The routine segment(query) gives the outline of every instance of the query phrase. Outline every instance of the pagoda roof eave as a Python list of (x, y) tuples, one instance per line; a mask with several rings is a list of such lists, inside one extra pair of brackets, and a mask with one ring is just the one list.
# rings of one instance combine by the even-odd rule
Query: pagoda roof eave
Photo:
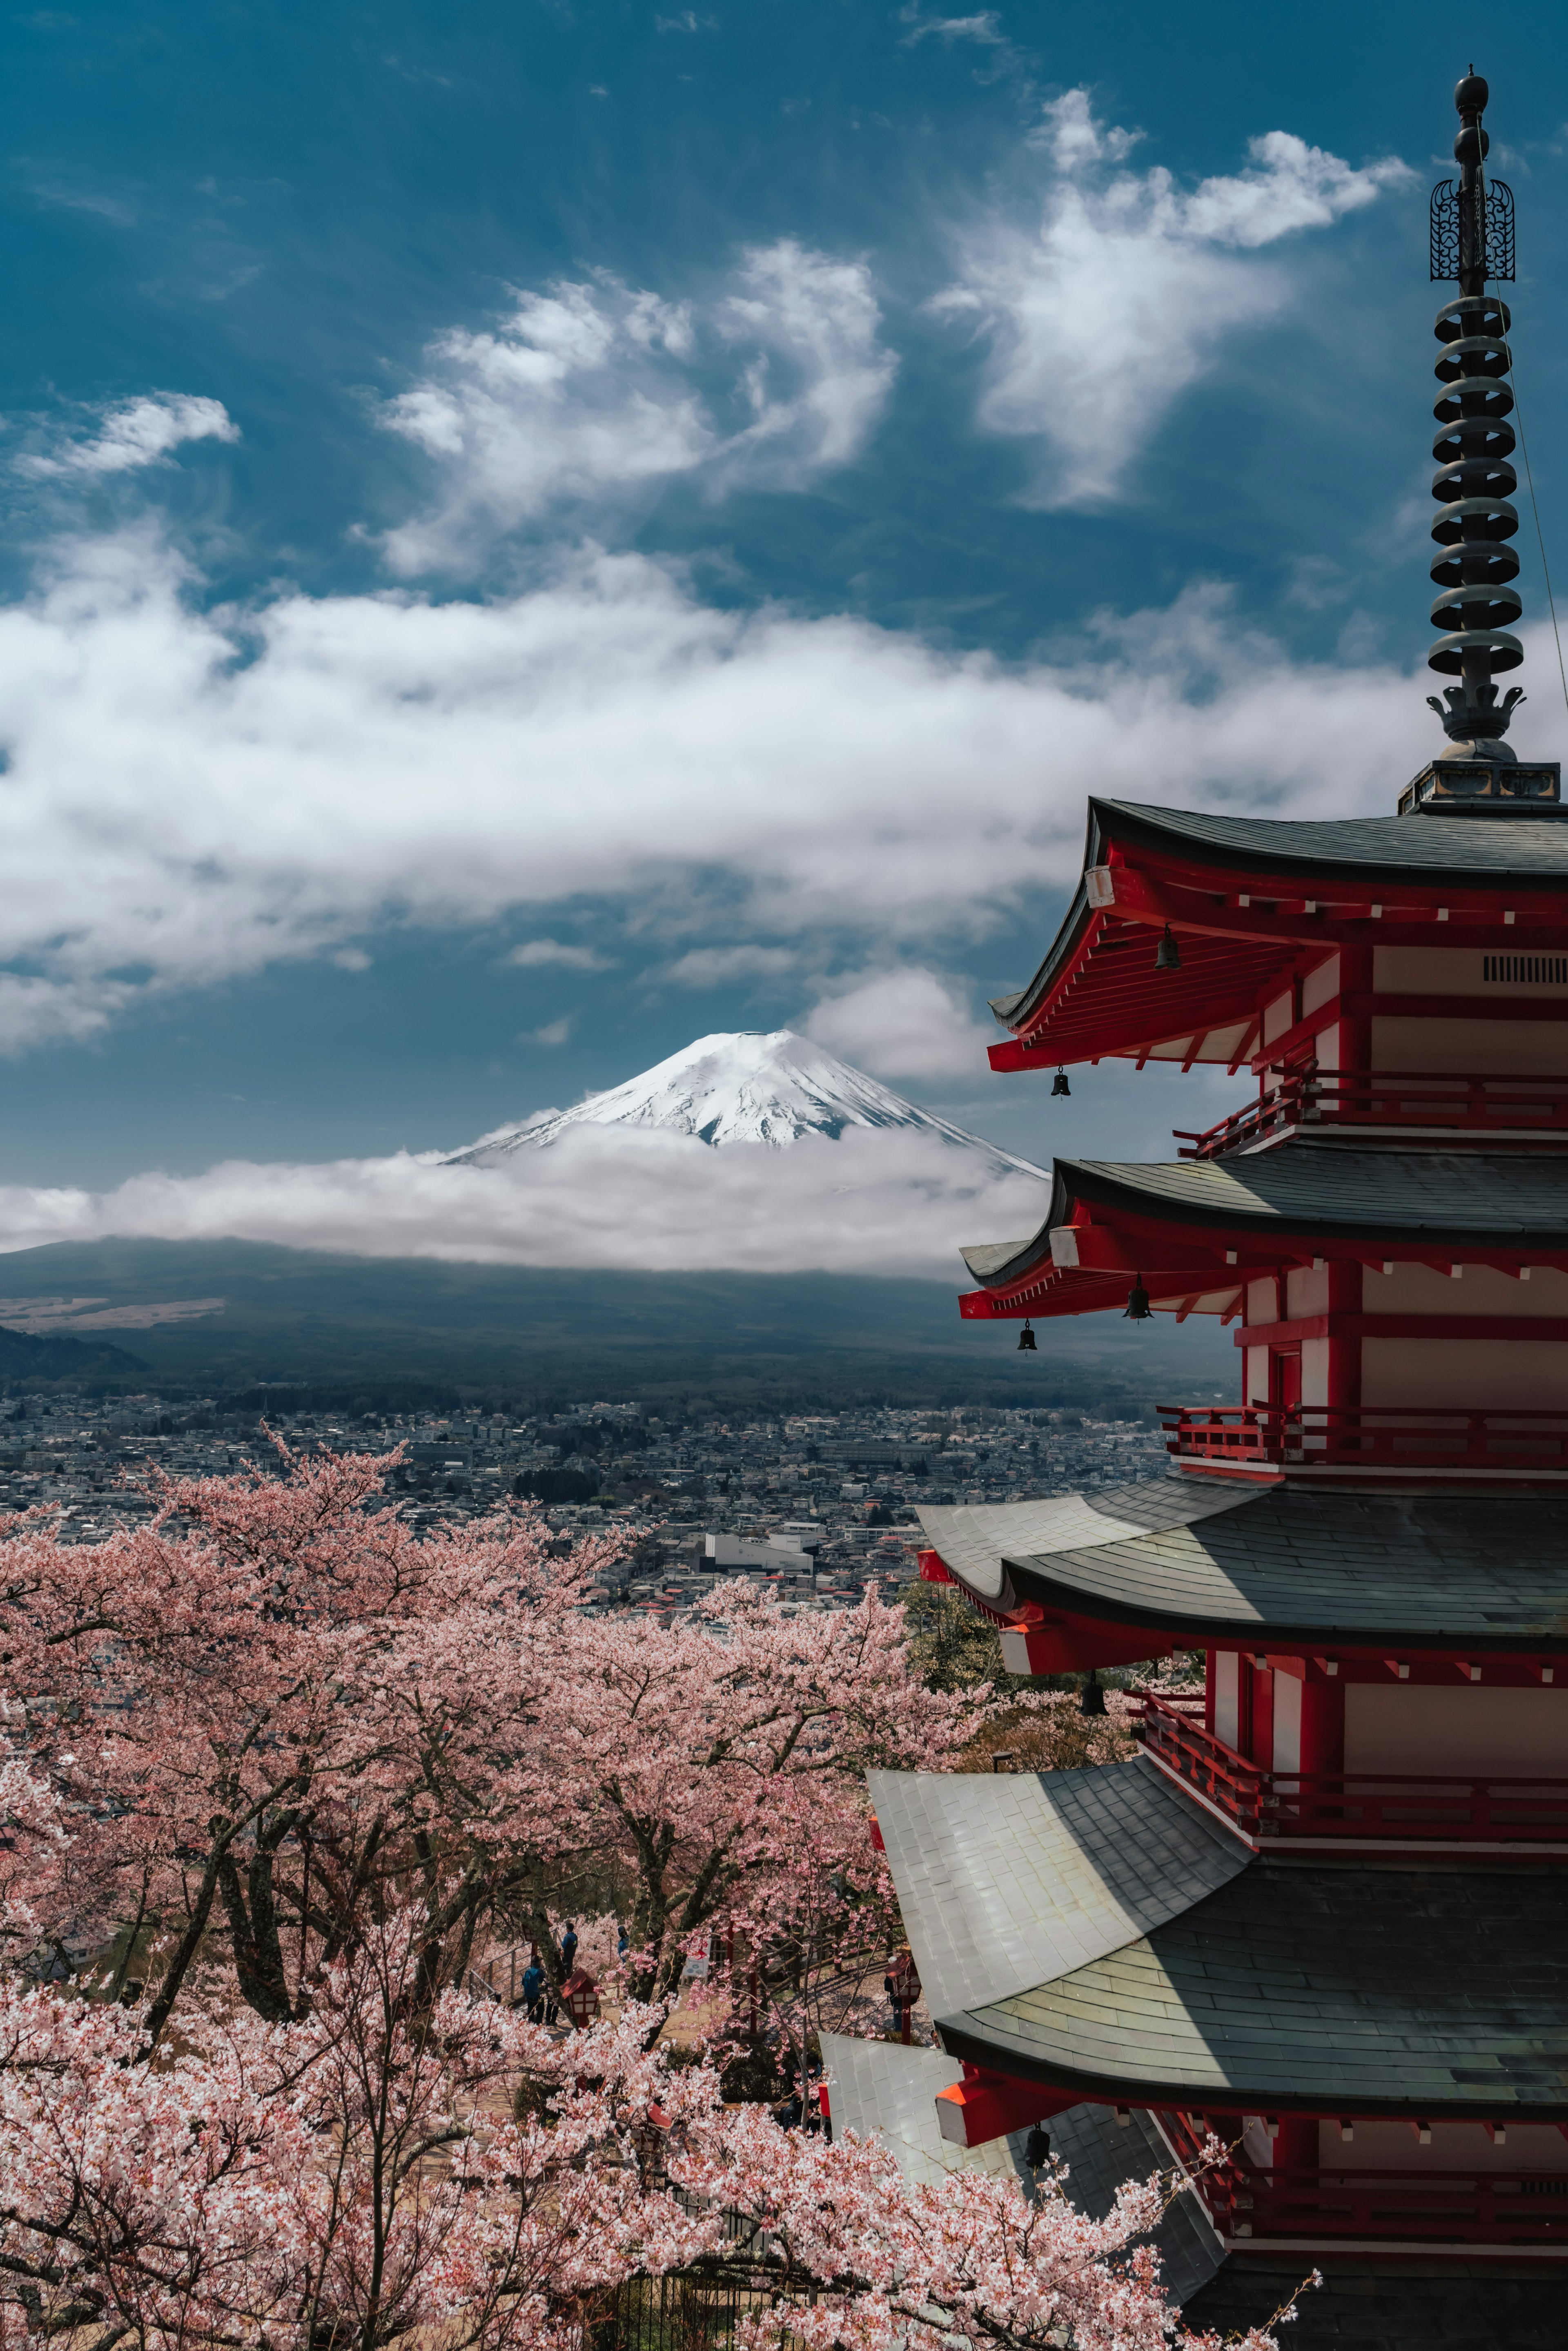
[(1568, 1253), (1568, 1153), (1391, 1153), (1298, 1140), (1270, 1152), (1218, 1160), (1147, 1164), (1055, 1160), (1046, 1217), (1027, 1238), (967, 1246), (960, 1253), (980, 1289), (960, 1301), (963, 1313), (982, 1318), (1010, 1306), (1043, 1316), (1121, 1305), (1135, 1271), (1194, 1295), (1217, 1290), (1227, 1279), (1224, 1251), (1232, 1253), (1231, 1287), (1271, 1260), (1338, 1253), (1383, 1260), (1425, 1262), (1436, 1256), (1546, 1263)]
[(1371, 1862), (1333, 1868), (1260, 1860), (1186, 1911), (1118, 1949), (997, 2002), (936, 2015), (943, 2045), (962, 2059), (1084, 2096), (1149, 2105), (1398, 2116), (1568, 2121), (1568, 1886), (1558, 1873), (1514, 1873), (1503, 1901), (1493, 1871), (1426, 1868), (1415, 1907), (1408, 1872)]
[(1497, 1497), (1448, 1492), (1385, 1495), (1275, 1486), (1240, 1487), (1175, 1474), (1087, 1494), (988, 1507), (923, 1507), (918, 1514), (929, 1545), (958, 1585), (993, 1614), (1033, 1604), (1061, 1617), (1150, 1632), (1152, 1646), (1225, 1644), (1490, 1653), (1568, 1654), (1568, 1504), (1552, 1495)]
[(1128, 1763), (1032, 1775), (870, 1773), (869, 1787), (910, 1944), (945, 2048), (967, 2061), (1104, 2102), (1243, 2110), (1568, 2119), (1568, 1883), (1559, 1872), (1510, 1871), (1508, 1900), (1499, 1900), (1497, 1867), (1424, 1866), (1421, 1876), (1370, 1858), (1333, 1866), (1261, 1860), (1141, 1759)]
[[(1290, 976), (1302, 952), (1331, 953), (1340, 935), (1327, 907), (1345, 896), (1389, 898), (1378, 937), (1403, 937), (1397, 917), (1415, 917), (1416, 940), (1429, 936), (1427, 899), (1440, 892), (1448, 915), (1463, 925), (1467, 898), (1475, 902), (1472, 922), (1499, 922), (1498, 897), (1562, 896), (1568, 884), (1568, 824), (1543, 818), (1458, 825), (1411, 817), (1319, 821), (1223, 817), (1092, 799), (1082, 881), (1041, 965), (1024, 988), (992, 1000), (993, 1014), (1019, 1041), (992, 1048), (993, 1067), (1019, 1068), (1019, 1052), (1040, 1049), (1042, 1063), (1123, 1055), (1241, 1063), (1259, 1044), (1250, 1024), (1260, 990)], [(1170, 914), (1182, 941), (1179, 970), (1155, 973), (1150, 928)], [(1124, 887), (1127, 865), (1139, 866), (1176, 898)], [(1249, 900), (1269, 908), (1268, 918), (1239, 912)], [(1355, 920), (1344, 935), (1364, 938), (1369, 926)], [(1142, 944), (1145, 965), (1127, 958)]]

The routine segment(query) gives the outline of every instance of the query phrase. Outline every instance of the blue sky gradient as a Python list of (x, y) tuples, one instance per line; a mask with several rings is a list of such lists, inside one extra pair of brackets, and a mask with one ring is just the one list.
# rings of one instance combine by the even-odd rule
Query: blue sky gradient
[[(1473, 11), (1440, 5), (983, 10), (789, 5), (171, 5), (24, 10), (0, 34), (5, 122), (0, 704), (5, 1085), (0, 1182), (108, 1186), (152, 1165), (189, 1174), (223, 1156), (315, 1159), (444, 1145), (621, 1079), (706, 1029), (800, 1025), (912, 1095), (1030, 1153), (1152, 1154), (1168, 1127), (1213, 1117), (1236, 1088), (1086, 1071), (1068, 1108), (985, 1070), (982, 1003), (1033, 967), (1075, 870), (1086, 791), (1307, 812), (1381, 811), (1434, 746), (1424, 669), (1431, 327), (1425, 209), (1452, 135), (1451, 87), (1479, 37)], [(1562, 10), (1522, 0), (1474, 62), (1492, 79), (1494, 157), (1519, 201), (1515, 347), (1544, 525), (1566, 587), (1568, 32)], [(1566, 732), (1528, 526), (1525, 747), (1560, 756)]]

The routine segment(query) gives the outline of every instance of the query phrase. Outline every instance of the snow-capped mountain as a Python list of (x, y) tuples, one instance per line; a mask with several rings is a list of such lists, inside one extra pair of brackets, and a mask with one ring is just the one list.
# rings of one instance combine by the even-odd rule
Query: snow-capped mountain
[(690, 1135), (716, 1147), (747, 1143), (786, 1148), (810, 1136), (836, 1140), (850, 1128), (901, 1128), (936, 1135), (953, 1147), (981, 1155), (994, 1174), (1043, 1171), (907, 1101), (793, 1031), (722, 1032), (704, 1037), (641, 1074), (563, 1112), (551, 1112), (522, 1124), (497, 1130), (445, 1160), (451, 1165), (495, 1165), (520, 1152), (547, 1148), (572, 1127), (586, 1125), (659, 1129)]

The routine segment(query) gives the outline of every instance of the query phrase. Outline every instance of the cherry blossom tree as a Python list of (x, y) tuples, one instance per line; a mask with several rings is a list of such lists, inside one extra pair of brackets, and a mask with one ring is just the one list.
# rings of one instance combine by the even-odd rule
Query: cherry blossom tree
[(240, 1994), (259, 2015), (279, 2022), (297, 2012), (308, 1968), (329, 1961), (416, 1884), (425, 1895), (424, 1974), (427, 1994), (464, 1959), (488, 1904), (530, 1863), (534, 1824), (557, 1840), (560, 1809), (542, 1801), (537, 1751), (553, 1671), (550, 1640), (617, 1543), (590, 1541), (563, 1574), (536, 1514), (514, 1512), (421, 1541), (378, 1501), (386, 1459), (284, 1460), (285, 1476), (157, 1482), (158, 1517), (93, 1548), (58, 1543), (43, 1514), (29, 1514), (0, 1544), (13, 1737), (32, 1772), (56, 1792), (73, 1833), (55, 1888), (57, 1910), (163, 1937), (168, 1949), (148, 2029), (161, 2033), (196, 1957), (224, 1929)]
[[(1089, 2223), (1051, 2181), (1038, 2199), (971, 2173), (916, 2189), (880, 2144), (823, 2147), (725, 2098), (727, 2043), (675, 2060), (659, 2036), (685, 1952), (715, 1930), (738, 1933), (769, 1997), (858, 1927), (884, 1932), (891, 1890), (866, 1834), (864, 1770), (950, 1767), (990, 1701), (926, 1690), (908, 1671), (900, 1619), (869, 1596), (856, 1612), (792, 1620), (736, 1586), (665, 1628), (582, 1606), (619, 1539), (550, 1558), (538, 1514), (517, 1510), (417, 1538), (382, 1500), (383, 1459), (283, 1459), (281, 1476), (157, 1483), (154, 1519), (95, 1548), (61, 1545), (44, 1513), (13, 1521), (0, 1541), (7, 1748), (0, 1756), (0, 1925), (11, 1949), (117, 1927), (119, 1963), (96, 1999), (0, 1971), (0, 2351), (71, 2333), (83, 2351), (317, 2351), (437, 2338), (453, 2351), (587, 2351), (625, 2281), (679, 2274), (695, 2292), (741, 2291), (740, 2342), (889, 2351), (956, 2346), (1134, 2351), (1182, 2342), (1145, 2242), (1162, 2189), (1129, 2191), (1108, 2221)], [(465, 1989), (486, 1937), (522, 1927), (553, 1966), (560, 1899), (591, 1871), (622, 1888), (632, 1948), (620, 2012), (568, 2035)]]
[(1165, 2183), (1125, 2190), (1105, 2221), (1086, 2220), (1048, 2177), (1035, 2198), (976, 2172), (914, 2187), (878, 2142), (828, 2146), (779, 2130), (763, 2108), (726, 2106), (715, 2064), (673, 2064), (640, 2008), (564, 2038), (449, 1989), (426, 2009), (418, 1999), (421, 1908), (379, 1925), (322, 1976), (305, 2022), (271, 2025), (240, 2004), (187, 2007), (193, 2038), (150, 2056), (140, 2020), (120, 2008), (7, 1985), (0, 1995), (0, 2344), (13, 2351), (66, 2332), (94, 2351), (131, 2335), (141, 2351), (296, 2350), (352, 2342), (370, 2351), (423, 2334), (464, 2351), (588, 2351), (625, 2281), (678, 2273), (696, 2294), (738, 2293), (741, 2346), (799, 2344), (866, 2351), (985, 2351), (1200, 2349), (1174, 2321), (1145, 2234), (1160, 2214)]
[(623, 1890), (642, 1997), (668, 1990), (694, 1932), (733, 1915), (793, 1917), (807, 1879), (864, 1890), (881, 1867), (866, 1852), (863, 1772), (873, 1763), (939, 1769), (974, 1727), (974, 1701), (926, 1692), (906, 1671), (901, 1619), (870, 1595), (857, 1611), (791, 1620), (737, 1585), (668, 1628), (580, 1604), (622, 1539), (592, 1539), (555, 1561), (537, 1511), (515, 1509), (419, 1538), (379, 1501), (389, 1458), (285, 1458), (283, 1476), (157, 1482), (158, 1516), (96, 1548), (61, 1544), (36, 1513), (0, 1541), (0, 1575), (18, 1751), (65, 1807), (74, 1833), (55, 1891), (70, 1921), (160, 1939), (162, 1965), (147, 2029), (162, 2032), (196, 1959), (222, 1934), (244, 2001), (272, 2022), (300, 2014), (311, 1974), (350, 1949), (370, 1922), (417, 1895), (423, 1905), (422, 1998), (459, 1977), (497, 1920), (522, 1928), (552, 1969), (551, 1899), (585, 1870)]

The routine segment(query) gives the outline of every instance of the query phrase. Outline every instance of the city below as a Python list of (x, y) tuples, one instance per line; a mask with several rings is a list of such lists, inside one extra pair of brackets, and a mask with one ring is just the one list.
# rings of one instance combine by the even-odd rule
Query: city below
[(417, 1531), (484, 1514), (509, 1498), (536, 1504), (562, 1549), (579, 1535), (621, 1528), (629, 1539), (626, 1557), (596, 1585), (594, 1605), (638, 1606), (665, 1617), (727, 1576), (743, 1575), (797, 1609), (851, 1605), (868, 1583), (891, 1599), (915, 1572), (919, 1503), (997, 1503), (1119, 1484), (1164, 1468), (1166, 1439), (1154, 1419), (1097, 1419), (1064, 1410), (971, 1406), (942, 1411), (873, 1409), (751, 1421), (662, 1418), (633, 1401), (581, 1404), (552, 1418), (288, 1412), (265, 1416), (226, 1409), (221, 1397), (95, 1396), (53, 1391), (12, 1396), (0, 1426), (0, 1508), (51, 1510), (67, 1543), (93, 1543), (157, 1513), (156, 1477), (210, 1478), (278, 1468), (280, 1444), (294, 1452), (403, 1452), (387, 1479), (387, 1499)]

